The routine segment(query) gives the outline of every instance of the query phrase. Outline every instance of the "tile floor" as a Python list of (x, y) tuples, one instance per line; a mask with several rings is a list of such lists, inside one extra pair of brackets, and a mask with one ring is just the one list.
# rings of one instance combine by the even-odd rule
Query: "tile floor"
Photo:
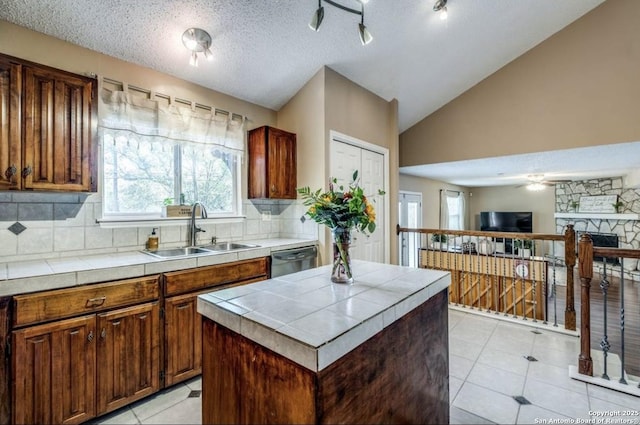
[[(589, 413), (629, 409), (638, 410), (640, 400), (636, 397), (573, 380), (568, 377), (568, 364), (575, 364), (579, 350), (579, 341), (576, 337), (545, 330), (536, 330), (530, 327), (454, 310), (450, 310), (449, 318), (450, 336), (450, 392), (452, 424), (481, 424), (485, 423), (518, 424), (551, 423), (551, 419), (559, 420), (576, 419), (594, 419)], [(191, 392), (201, 390), (200, 377), (161, 392), (147, 399), (91, 422), (97, 424), (201, 424), (200, 397), (189, 397)], [(524, 397), (530, 404), (521, 405), (515, 399), (516, 395)], [(528, 361), (527, 356), (533, 356), (537, 361)], [(640, 417), (626, 418), (635, 420), (640, 424)]]

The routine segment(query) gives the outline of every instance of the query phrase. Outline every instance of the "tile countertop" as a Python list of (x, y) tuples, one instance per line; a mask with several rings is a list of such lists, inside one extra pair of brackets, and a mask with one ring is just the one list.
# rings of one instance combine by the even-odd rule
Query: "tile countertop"
[(331, 265), (324, 266), (256, 283), (214, 291), (198, 297), (198, 313), (313, 371), (320, 371), (389, 325), (450, 285), (450, 272), (359, 261), (353, 261), (355, 282), (349, 285), (332, 283), (330, 279)]
[(70, 287), (79, 285), (123, 279), (185, 269), (219, 264), (248, 259), (268, 256), (274, 251), (316, 245), (318, 241), (299, 239), (262, 239), (240, 241), (244, 243), (258, 245), (258, 247), (186, 257), (164, 259), (151, 256), (140, 251), (132, 251), (83, 256), (56, 258), (28, 261), (0, 263), (0, 296), (8, 296), (32, 292)]

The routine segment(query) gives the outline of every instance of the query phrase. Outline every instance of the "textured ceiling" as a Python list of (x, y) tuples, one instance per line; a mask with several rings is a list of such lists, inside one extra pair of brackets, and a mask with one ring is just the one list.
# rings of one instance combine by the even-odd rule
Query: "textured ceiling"
[[(387, 100), (399, 99), (399, 130), (403, 131), (600, 4), (604, 0), (448, 0), (449, 19), (442, 22), (432, 10), (434, 0), (372, 0), (365, 6), (365, 23), (374, 37), (373, 42), (365, 47), (360, 44), (357, 32), (358, 17), (325, 3), (325, 17), (319, 33), (309, 30), (308, 24), (318, 4), (315, 0), (2, 0), (0, 18), (105, 54), (145, 66), (278, 111), (324, 64)], [(561, 179), (594, 176), (631, 166), (628, 153), (607, 161), (598, 156), (613, 150), (585, 150), (571, 151), (572, 161), (561, 151), (504, 158), (497, 158), (406, 168), (400, 171), (468, 186), (523, 183), (531, 172)], [(188, 65), (189, 54), (182, 44), (181, 35), (189, 27), (204, 28), (213, 38), (214, 62), (201, 61), (198, 69)], [(532, 165), (531, 170), (513, 169), (516, 159)], [(358, 8), (358, 0), (335, 0), (346, 6)], [(580, 171), (565, 164), (585, 164)], [(634, 144), (635, 159), (640, 157), (640, 148)]]
[[(365, 23), (374, 37), (372, 44), (361, 46), (357, 33), (358, 17), (325, 3), (325, 17), (319, 33), (309, 30), (308, 24), (318, 4), (315, 0), (2, 0), (0, 18), (31, 29), (128, 61), (133, 62), (278, 111), (324, 64), (387, 100), (398, 99), (400, 132), (405, 130), (503, 66), (600, 4), (601, 0), (448, 0), (449, 19), (442, 22), (432, 10), (434, 0), (372, 0), (365, 6)], [(197, 69), (188, 65), (188, 53), (181, 43), (181, 35), (188, 27), (200, 27), (212, 34), (215, 59), (211, 64), (203, 60)], [(336, 0), (355, 9), (360, 4), (357, 0)]]

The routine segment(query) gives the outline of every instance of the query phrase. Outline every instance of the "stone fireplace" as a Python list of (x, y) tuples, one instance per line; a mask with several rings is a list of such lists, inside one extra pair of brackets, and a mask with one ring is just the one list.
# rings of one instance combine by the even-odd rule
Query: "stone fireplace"
[[(556, 233), (562, 234), (568, 224), (573, 224), (578, 236), (582, 232), (589, 232), (594, 240), (594, 246), (614, 246), (622, 248), (640, 249), (640, 221), (637, 217), (640, 213), (640, 190), (632, 188), (624, 188), (622, 177), (599, 179), (564, 183), (555, 185), (556, 215)], [(618, 214), (606, 213), (579, 213), (573, 206), (583, 196), (597, 196), (600, 195), (616, 195), (623, 205)], [(640, 280), (640, 273), (637, 260), (627, 259), (623, 260), (625, 273), (635, 280)], [(602, 268), (602, 263), (594, 263), (594, 268)], [(605, 243), (610, 245), (600, 245)]]

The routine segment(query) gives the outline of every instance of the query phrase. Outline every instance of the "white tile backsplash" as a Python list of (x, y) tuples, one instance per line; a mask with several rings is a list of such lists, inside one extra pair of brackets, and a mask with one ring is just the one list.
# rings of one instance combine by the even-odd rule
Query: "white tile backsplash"
[(98, 227), (87, 227), (85, 233), (85, 246), (87, 249), (100, 248), (107, 248), (113, 246), (113, 229), (110, 229)]
[(85, 235), (84, 231), (84, 227), (56, 227), (53, 231), (54, 250), (59, 252), (62, 251), (67, 251), (80, 250), (84, 248)]
[(18, 254), (31, 254), (44, 253), (53, 251), (53, 228), (50, 227), (46, 228), (29, 228), (29, 227), (18, 236)]
[[(48, 220), (30, 221), (26, 220), (21, 223), (28, 228), (17, 237), (6, 229), (15, 222), (0, 221), (2, 240), (0, 246), (0, 254), (6, 262), (43, 258), (50, 258), (144, 249), (148, 238), (152, 230), (151, 226), (113, 228), (103, 228), (96, 220), (101, 218), (102, 205), (100, 194), (92, 194), (87, 196), (74, 217), (63, 220)], [(251, 240), (281, 237), (311, 239), (317, 238), (317, 224), (309, 220), (303, 225), (298, 218), (306, 208), (297, 202), (263, 201), (260, 207), (280, 214), (272, 214), (270, 221), (263, 220), (258, 208), (250, 201), (244, 201), (243, 206), (244, 220), (236, 222), (215, 224), (211, 222), (198, 224), (207, 232), (198, 234), (198, 244), (209, 244), (214, 235), (219, 241), (232, 240)], [(157, 229), (160, 247), (173, 247), (187, 245), (189, 236), (188, 224), (184, 222), (172, 222)]]

